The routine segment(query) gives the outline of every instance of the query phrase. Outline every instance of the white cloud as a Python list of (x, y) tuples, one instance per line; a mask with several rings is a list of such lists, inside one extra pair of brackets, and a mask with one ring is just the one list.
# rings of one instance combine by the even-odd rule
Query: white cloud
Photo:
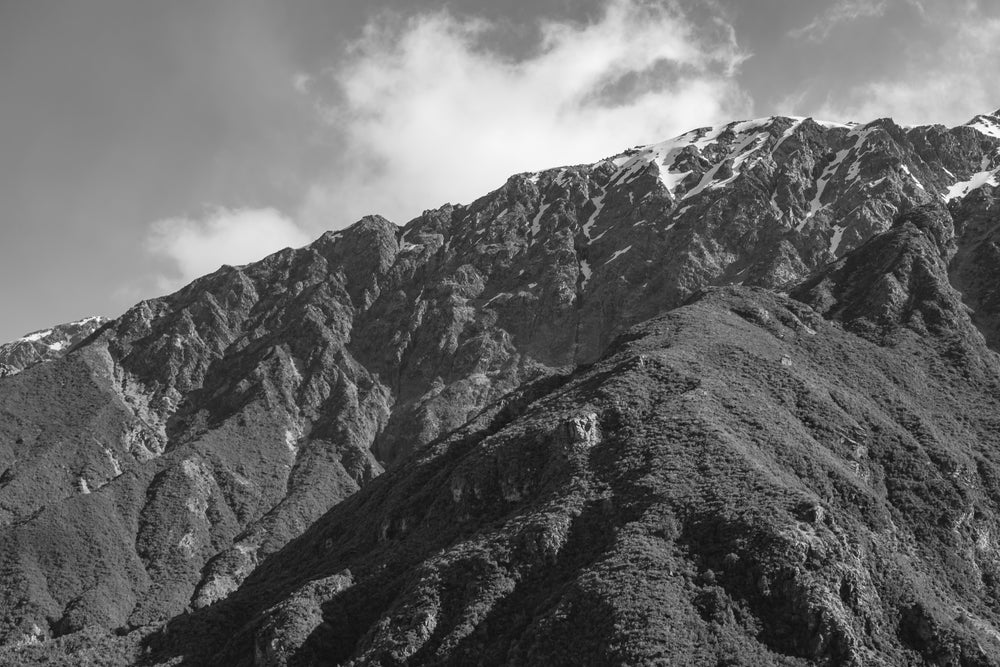
[(817, 42), (825, 40), (834, 28), (843, 23), (851, 22), (864, 18), (871, 18), (883, 16), (888, 8), (888, 0), (839, 0), (828, 8), (807, 25), (789, 32), (789, 36), (794, 38)]
[(174, 289), (225, 264), (238, 265), (261, 259), (268, 254), (288, 246), (297, 247), (309, 242), (312, 238), (289, 219), (273, 208), (249, 209), (235, 209), (217, 208), (198, 218), (173, 218), (160, 220), (152, 224), (147, 241), (147, 250), (157, 257), (166, 260), (171, 266), (171, 275), (159, 275), (157, 287), (163, 290)]
[(936, 7), (932, 14), (928, 9), (927, 20), (936, 26), (940, 39), (929, 39), (911, 43), (901, 68), (888, 77), (856, 86), (845, 94), (829, 99), (815, 112), (819, 115), (841, 119), (869, 120), (873, 118), (889, 116), (904, 124), (941, 123), (951, 125), (963, 123), (976, 114), (994, 112), (1000, 105), (1000, 80), (995, 76), (996, 64), (1000, 58), (1000, 16), (983, 14), (977, 2), (945, 3)]
[(466, 202), (500, 185), (511, 173), (597, 160), (636, 144), (653, 142), (699, 126), (749, 113), (751, 101), (735, 82), (736, 71), (746, 55), (739, 50), (730, 27), (717, 21), (711, 33), (696, 27), (675, 5), (634, 0), (610, 0), (601, 16), (590, 23), (545, 22), (540, 25), (541, 42), (533, 54), (518, 60), (488, 47), (500, 28), (482, 20), (459, 18), (446, 12), (417, 15), (407, 20), (384, 16), (368, 26), (344, 65), (329, 73), (341, 96), (329, 109), (329, 121), (346, 145), (340, 170), (325, 183), (313, 187), (301, 212), (301, 220), (309, 226), (343, 226), (368, 213), (380, 213), (399, 223), (447, 201)]
[[(283, 247), (305, 245), (323, 229), (345, 227), (367, 213), (380, 213), (399, 223), (448, 201), (466, 203), (496, 187), (513, 173), (601, 159), (636, 144), (653, 142), (699, 126), (750, 113), (750, 99), (735, 82), (738, 66), (747, 57), (737, 46), (732, 28), (721, 20), (698, 28), (669, 0), (608, 0), (603, 13), (588, 24), (550, 21), (537, 25), (539, 40), (530, 56), (516, 59), (493, 48), (504, 28), (479, 19), (459, 18), (447, 12), (417, 14), (407, 19), (385, 14), (369, 24), (340, 67), (321, 74), (293, 73), (290, 82), (297, 94), (313, 97), (343, 150), (336, 168), (310, 189), (293, 217), (273, 209), (219, 208), (198, 217), (171, 218), (151, 224), (146, 250), (170, 268), (155, 278), (157, 290), (172, 290), (223, 265), (251, 262)], [(331, 84), (337, 91), (336, 102), (325, 102), (317, 96)]]

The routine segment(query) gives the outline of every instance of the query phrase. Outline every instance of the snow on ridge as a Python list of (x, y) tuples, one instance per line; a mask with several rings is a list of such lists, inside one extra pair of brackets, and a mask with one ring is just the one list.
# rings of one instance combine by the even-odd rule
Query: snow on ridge
[[(675, 200), (675, 205), (708, 189), (722, 187), (734, 181), (741, 174), (741, 168), (747, 160), (766, 144), (772, 132), (760, 130), (771, 126), (780, 119), (791, 123), (784, 131), (771, 148), (772, 153), (808, 119), (827, 129), (847, 129), (855, 141), (852, 147), (838, 153), (834, 163), (827, 168), (817, 185), (817, 194), (810, 206), (809, 218), (822, 208), (821, 199), (828, 182), (851, 151), (861, 147), (869, 135), (877, 129), (854, 122), (843, 123), (807, 117), (778, 115), (694, 129), (667, 140), (631, 149), (609, 160), (618, 168), (607, 185), (629, 182), (651, 163), (656, 165), (660, 181), (671, 198)], [(706, 171), (696, 185), (682, 194), (677, 193), (692, 170), (673, 170), (673, 164), (682, 151), (689, 148), (701, 154), (724, 135), (733, 135), (729, 153)], [(728, 161), (732, 161), (732, 174), (721, 181), (716, 181), (718, 172)], [(850, 173), (851, 180), (858, 178), (860, 167), (852, 163)], [(587, 225), (594, 221), (592, 216)], [(923, 186), (914, 178), (918, 186)]]
[[(10, 342), (11, 344), (16, 343), (27, 343), (44, 342), (45, 339), (50, 337), (59, 329), (77, 327), (94, 322), (102, 323), (107, 320), (102, 316), (88, 316), (88, 317), (58, 325), (47, 329), (32, 332)], [(53, 343), (48, 346), (57, 351), (62, 348), (52, 347), (58, 345), (61, 343)]]
[(965, 127), (969, 127), (987, 136), (1000, 139), (1000, 121), (990, 116), (978, 115), (970, 122), (965, 124)]
[(794, 134), (795, 130), (797, 130), (805, 120), (803, 117), (798, 119), (794, 119), (792, 125), (785, 130), (772, 149), (772, 153), (778, 149), (782, 144), (786, 140)]
[(733, 132), (737, 134), (741, 134), (769, 125), (780, 117), (774, 116), (770, 117), (762, 118), (738, 122), (732, 128)]
[(39, 341), (53, 333), (53, 328), (44, 330), (32, 333), (21, 338), (20, 341), (29, 342), (34, 342)]
[(858, 122), (851, 121), (846, 123), (812, 118), (813, 122), (828, 129), (842, 128), (844, 129), (858, 127)]

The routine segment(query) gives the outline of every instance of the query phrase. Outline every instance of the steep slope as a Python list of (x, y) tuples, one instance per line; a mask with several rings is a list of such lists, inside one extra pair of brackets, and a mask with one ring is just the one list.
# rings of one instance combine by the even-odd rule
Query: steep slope
[[(178, 620), (148, 644), (163, 660), (172, 654), (224, 664), (652, 664), (996, 664), (1000, 659), (1000, 553), (996, 541), (1000, 518), (1000, 361), (986, 346), (946, 279), (951, 227), (947, 211), (934, 206), (915, 211), (792, 293), (807, 303), (751, 287), (714, 288), (697, 294), (688, 304), (630, 330), (592, 367), (510, 394), (471, 422), (344, 502), (258, 569), (234, 595), (213, 609)], [(901, 287), (901, 298), (886, 298), (885, 280)]]
[[(852, 126), (776, 117), (702, 129), (596, 163), (514, 176), (501, 188), (469, 205), (430, 210), (401, 229), (378, 216), (245, 267), (225, 267), (172, 295), (138, 304), (65, 357), (0, 380), (0, 568), (6, 582), (0, 594), (0, 643), (35, 642), (65, 635), (64, 647), (90, 631), (89, 646), (102, 645), (98, 627), (141, 636), (172, 617), (224, 601), (259, 566), (331, 509), (366, 485), (392, 496), (399, 476), (426, 469), (411, 457), (486, 411), (490, 414), (515, 397), (538, 398), (575, 368), (604, 358), (612, 341), (629, 327), (681, 305), (707, 285), (787, 286), (891, 227), (899, 212), (934, 204), (960, 230), (952, 275), (981, 286), (963, 295), (984, 332), (992, 320), (988, 235), (995, 223), (981, 197), (991, 197), (1000, 122), (994, 114), (960, 127), (901, 128), (887, 120)], [(833, 275), (808, 298), (832, 318), (870, 298)], [(945, 319), (966, 317), (937, 267), (944, 262), (937, 248), (935, 292)], [(761, 292), (736, 290), (734, 298), (793, 303)], [(918, 251), (895, 230), (889, 236), (907, 257)], [(407, 531), (409, 519), (383, 526), (386, 537)], [(327, 592), (349, 585), (343, 578), (315, 584)], [(913, 402), (926, 407), (939, 395), (916, 393)], [(691, 332), (711, 342), (713, 331), (705, 323)], [(362, 562), (377, 561), (366, 545), (354, 554)], [(562, 475), (552, 484), (556, 494), (575, 477)], [(463, 523), (450, 516), (442, 540)], [(980, 408), (989, 400), (975, 390), (969, 399)], [(785, 649), (764, 642), (761, 656)], [(711, 321), (708, 305), (689, 306)], [(289, 590), (273, 587), (268, 594), (276, 601)], [(853, 345), (854, 334), (841, 332), (843, 346)], [(385, 481), (373, 482), (385, 469), (396, 470)]]
[(78, 321), (58, 325), (48, 329), (34, 332), (14, 341), (0, 345), (0, 378), (16, 374), (28, 366), (33, 364), (58, 358), (67, 353), (73, 346), (82, 341), (108, 320), (95, 315)]

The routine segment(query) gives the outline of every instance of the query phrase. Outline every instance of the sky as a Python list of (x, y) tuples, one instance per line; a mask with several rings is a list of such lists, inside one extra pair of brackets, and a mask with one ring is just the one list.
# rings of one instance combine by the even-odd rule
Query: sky
[(956, 125), (1000, 107), (1000, 3), (982, 0), (319, 0), (0, 0), (0, 341), (92, 314), (115, 317), (140, 300), (166, 294), (223, 264), (245, 264), (376, 212), (400, 224), (447, 202), (464, 204), (501, 185), (510, 174), (602, 159), (634, 145), (656, 142), (708, 124), (781, 114), (860, 122), (891, 115), (899, 123)]

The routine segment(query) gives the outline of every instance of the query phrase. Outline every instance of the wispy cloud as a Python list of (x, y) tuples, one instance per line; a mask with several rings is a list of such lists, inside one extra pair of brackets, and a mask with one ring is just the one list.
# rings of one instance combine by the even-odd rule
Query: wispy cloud
[(404, 18), (385, 16), (370, 24), (343, 66), (329, 73), (341, 96), (328, 109), (329, 122), (346, 144), (340, 171), (312, 189), (301, 215), (308, 224), (351, 221), (366, 213), (379, 212), (399, 222), (446, 201), (465, 202), (497, 186), (511, 173), (599, 159), (636, 143), (651, 142), (703, 124), (749, 112), (750, 102), (734, 78), (744, 57), (729, 26), (717, 21), (710, 31), (695, 26), (674, 4), (610, 0), (597, 20), (587, 23), (547, 21), (539, 25), (540, 41), (532, 54), (519, 60), (489, 47), (501, 28), (483, 20), (456, 17), (445, 11)]
[(311, 237), (288, 218), (273, 208), (253, 209), (235, 209), (217, 208), (198, 218), (181, 217), (160, 220), (152, 224), (146, 248), (155, 257), (165, 261), (170, 267), (169, 273), (159, 275), (156, 286), (163, 291), (175, 289), (200, 276), (215, 270), (224, 264), (238, 265), (261, 259), (269, 253), (288, 246), (297, 247), (309, 242)]
[(888, 8), (888, 0), (838, 0), (808, 24), (789, 32), (789, 37), (817, 42), (827, 39), (834, 28), (842, 24), (856, 21), (860, 19), (878, 17), (884, 15)]
[(902, 123), (913, 124), (934, 123), (957, 124), (967, 120), (976, 114), (995, 111), (1000, 105), (1000, 82), (995, 75), (996, 64), (1000, 58), (1000, 17), (996, 13), (986, 14), (978, 2), (971, 1), (962, 3), (943, 3), (932, 8), (926, 6), (927, 20), (935, 26), (939, 38), (911, 44), (901, 66), (889, 76), (859, 85), (835, 98), (828, 98), (820, 108), (809, 111), (829, 117), (861, 120), (889, 116)]

